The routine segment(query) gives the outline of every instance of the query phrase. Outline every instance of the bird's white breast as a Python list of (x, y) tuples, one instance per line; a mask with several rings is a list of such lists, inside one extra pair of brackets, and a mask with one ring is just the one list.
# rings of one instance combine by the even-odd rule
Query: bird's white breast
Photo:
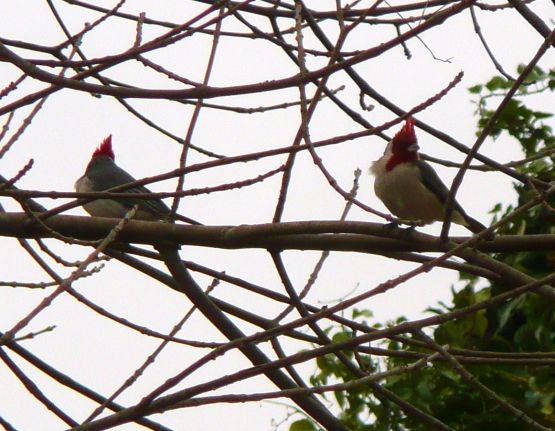
[[(98, 199), (82, 205), (86, 212), (95, 217), (104, 217), (119, 218), (124, 217), (127, 211), (125, 207), (120, 203), (114, 200), (108, 199)], [(95, 191), (92, 186), (90, 179), (85, 175), (76, 181), (75, 186), (74, 185), (76, 191), (85, 193)]]
[(439, 200), (431, 191), (426, 188), (421, 179), (419, 167), (412, 163), (401, 163), (390, 170), (386, 170), (386, 166), (389, 156), (384, 156), (373, 164), (370, 170), (375, 176), (374, 190), (376, 194), (382, 201), (391, 213), (397, 217), (406, 220), (420, 221), (424, 223), (430, 223), (434, 221), (443, 220), (444, 212), (443, 206)]

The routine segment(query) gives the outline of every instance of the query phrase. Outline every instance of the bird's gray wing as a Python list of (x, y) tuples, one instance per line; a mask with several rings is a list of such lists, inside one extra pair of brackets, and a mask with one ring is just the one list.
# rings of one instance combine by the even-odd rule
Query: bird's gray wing
[[(103, 191), (128, 183), (136, 181), (137, 180), (127, 172), (119, 167), (111, 160), (102, 161), (102, 162), (111, 164), (109, 169), (117, 175), (108, 176), (104, 176), (95, 179), (96, 172), (102, 172), (99, 170), (91, 170), (86, 174), (92, 177), (91, 178), (93, 184), (101, 184), (96, 191)], [(130, 210), (135, 205), (139, 205), (139, 206), (163, 215), (169, 214), (170, 210), (168, 206), (162, 201), (158, 199), (137, 199), (128, 198), (124, 199), (120, 199), (119, 202)], [(121, 192), (138, 193), (152, 193), (149, 189), (143, 186), (138, 186), (123, 191)]]
[[(419, 169), (422, 181), (428, 189), (433, 191), (435, 195), (439, 198), (441, 202), (445, 205), (449, 194), (449, 190), (433, 168), (426, 162), (422, 160), (418, 160), (416, 164)], [(454, 210), (458, 211), (465, 219), (467, 216), (464, 210), (455, 199)]]

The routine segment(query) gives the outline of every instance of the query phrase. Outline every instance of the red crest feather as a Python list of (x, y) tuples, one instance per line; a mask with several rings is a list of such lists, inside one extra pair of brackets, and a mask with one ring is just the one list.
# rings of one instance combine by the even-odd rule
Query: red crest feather
[(106, 137), (93, 153), (92, 158), (98, 157), (101, 156), (107, 156), (114, 160), (115, 156), (112, 147), (112, 136), (111, 134), (107, 137)]
[(417, 139), (414, 128), (414, 120), (410, 117), (406, 119), (406, 120), (404, 125), (401, 130), (394, 135), (391, 144), (391, 156), (387, 162), (385, 170), (390, 171), (398, 165), (404, 163), (417, 161), (420, 158), (418, 152)]
[(416, 143), (417, 139), (414, 128), (415, 123), (412, 117), (406, 118), (406, 120), (404, 125), (400, 131), (395, 135), (393, 139), (394, 147), (401, 148), (406, 148)]

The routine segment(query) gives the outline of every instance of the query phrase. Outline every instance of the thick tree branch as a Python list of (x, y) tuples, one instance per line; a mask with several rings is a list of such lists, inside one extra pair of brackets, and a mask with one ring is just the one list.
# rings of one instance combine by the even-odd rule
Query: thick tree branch
[[(442, 252), (443, 246), (438, 237), (423, 234), (409, 235), (403, 230), (379, 223), (346, 221), (305, 221), (232, 226), (208, 226), (172, 225), (162, 222), (135, 221), (131, 220), (123, 229), (119, 235), (119, 240), (132, 243), (154, 245), (161, 240), (174, 242), (183, 245), (193, 245), (227, 249), (260, 248), (348, 251), (372, 253), (409, 252)], [(65, 236), (83, 240), (94, 240), (104, 237), (114, 226), (118, 219), (60, 215), (51, 217), (45, 222), (50, 228)], [(491, 241), (478, 242), (474, 247), (483, 252), (546, 251), (555, 250), (555, 235), (519, 235), (498, 237)], [(0, 213), (0, 235), (10, 237), (33, 238), (50, 238), (52, 234), (36, 224), (23, 213)], [(452, 242), (460, 243), (467, 237), (451, 237)]]

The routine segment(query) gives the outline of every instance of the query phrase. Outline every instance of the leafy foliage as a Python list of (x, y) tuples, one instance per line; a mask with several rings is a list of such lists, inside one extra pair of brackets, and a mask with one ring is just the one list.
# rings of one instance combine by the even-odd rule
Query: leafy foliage
[[(534, 294), (526, 294), (504, 304), (450, 321), (437, 327), (433, 335), (438, 344), (463, 349), (500, 352), (555, 352), (555, 314), (553, 305)], [(481, 395), (448, 364), (435, 362), (432, 366), (390, 377), (382, 384), (402, 398), (457, 430), (520, 431), (527, 428), (521, 420), (502, 411), (497, 404)], [(508, 135), (520, 142), (527, 161), (515, 167), (522, 172), (546, 181), (554, 181), (555, 139), (552, 128), (544, 122), (553, 114), (530, 108), (524, 101), (529, 96), (555, 90), (555, 69), (546, 72), (537, 66), (527, 80), (503, 111), (492, 133), (493, 139), (501, 139)], [(475, 378), (509, 402), (543, 425), (555, 428), (555, 372), (552, 367), (477, 363), (464, 365)], [(353, 430), (394, 430), (429, 431), (429, 425), (418, 422), (402, 413), (399, 408), (375, 397), (369, 387), (363, 385), (345, 392), (335, 393), (335, 399), (342, 412), (341, 419)], [(555, 198), (550, 198), (545, 205), (536, 207), (501, 229), (499, 234), (555, 234)], [(452, 305), (441, 304), (427, 311), (441, 314), (483, 301), (508, 289), (501, 281), (484, 287), (478, 287), (479, 279), (462, 273), (460, 281), (466, 284), (458, 291), (453, 289)], [(552, 273), (555, 269), (555, 251), (533, 251), (513, 253), (498, 253), (497, 259), (537, 279)], [(468, 91), (479, 99), (476, 100), (479, 130), (485, 125), (494, 113), (488, 103), (503, 96), (513, 84), (501, 76), (495, 76), (485, 84), (471, 87)], [(312, 384), (325, 384), (331, 381), (348, 381), (353, 377), (333, 355), (317, 360), (318, 371), (312, 378)], [(381, 368), (390, 369), (414, 362), (414, 359), (391, 355), (388, 360), (365, 359), (372, 370)], [(538, 194), (530, 186), (519, 183), (514, 186), (518, 196), (518, 205), (522, 205)], [(397, 341), (390, 341), (386, 347), (395, 352), (426, 352), (415, 338), (415, 345), (410, 347)], [(492, 212), (495, 220), (513, 211), (515, 206), (497, 204)], [(329, 328), (335, 337), (344, 337), (350, 334), (341, 328)]]
[[(353, 431), (377, 431), (402, 430), (402, 426), (394, 425), (400, 423), (401, 415), (399, 411), (391, 407), (387, 400), (377, 398), (373, 395), (370, 387), (366, 385), (360, 385), (348, 391), (337, 391), (333, 393), (335, 401), (341, 410), (340, 419)], [(329, 354), (317, 359), (318, 372), (313, 375), (310, 381), (312, 385), (323, 385), (352, 380), (354, 377), (333, 354)], [(360, 366), (369, 371), (376, 371), (383, 365), (367, 355), (357, 357)], [(352, 336), (350, 329), (339, 327), (329, 329), (332, 334), (332, 340), (336, 343)], [(359, 319), (361, 323), (369, 325), (365, 318), (369, 318), (373, 315), (367, 310), (359, 310), (355, 309), (352, 313), (352, 319)], [(343, 351), (351, 360), (355, 353), (351, 351)], [(369, 418), (379, 418), (373, 423), (369, 423)], [(377, 329), (381, 325), (373, 325)], [(400, 319), (399, 323), (405, 319)]]
[(302, 419), (292, 423), (290, 427), (290, 431), (316, 431), (316, 427), (313, 422), (307, 419)]

